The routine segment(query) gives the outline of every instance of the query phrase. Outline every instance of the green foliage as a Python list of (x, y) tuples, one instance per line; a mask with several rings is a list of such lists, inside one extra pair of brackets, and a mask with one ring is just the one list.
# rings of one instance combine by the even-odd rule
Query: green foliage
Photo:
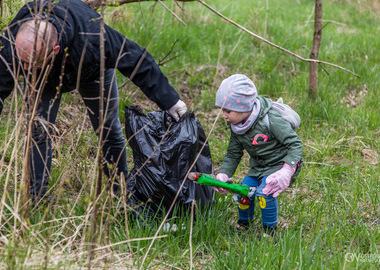
[(22, 1), (7, 0), (3, 0), (2, 2), (1, 0), (0, 10), (2, 17), (1, 15), (0, 24), (0, 32), (7, 27), (7, 25), (11, 22), (13, 18), (16, 14), (20, 8), (23, 4)]
[[(215, 92), (223, 79), (234, 73), (243, 73), (253, 79), (260, 94), (275, 99), (282, 97), (299, 112), (302, 122), (298, 132), (304, 144), (304, 167), (294, 186), (279, 196), (279, 234), (273, 239), (262, 237), (260, 207), (255, 208), (256, 219), (248, 232), (239, 232), (232, 227), (237, 220), (237, 209), (230, 196), (217, 194), (212, 209), (191, 219), (190, 215), (176, 215), (169, 223), (178, 225), (178, 231), (159, 232), (142, 266), (142, 261), (162, 221), (161, 216), (154, 221), (136, 217), (134, 210), (123, 207), (122, 199), (113, 198), (104, 190), (100, 199), (96, 238), (98, 249), (92, 262), (96, 268), (187, 269), (378, 269), (380, 262), (380, 194), (379, 155), (380, 151), (379, 92), (380, 57), (378, 51), (380, 44), (378, 36), (380, 21), (380, 8), (376, 1), (335, 0), (323, 3), (324, 25), (319, 59), (341, 66), (361, 76), (358, 78), (340, 69), (326, 65), (319, 69), (318, 97), (310, 101), (308, 94), (309, 65), (251, 36), (220, 18), (198, 2), (180, 3), (164, 1), (187, 25), (181, 24), (157, 2), (140, 2), (107, 9), (106, 22), (128, 37), (148, 49), (157, 61), (171, 51), (167, 59), (174, 58), (162, 67), (169, 80), (196, 114), (210, 138), (209, 142), (216, 171), (218, 171), (228, 146), (229, 130), (214, 104)], [(88, 266), (88, 237), (90, 236), (92, 205), (97, 173), (96, 155), (97, 142), (78, 95), (64, 95), (57, 124), (60, 134), (53, 142), (54, 156), (50, 187), (56, 201), (50, 205), (34, 208), (28, 224), (20, 225), (18, 191), (22, 166), (23, 136), (17, 137), (16, 126), (20, 110), (9, 97), (0, 120), (0, 200), (5, 200), (0, 205), (0, 268), (44, 268), (83, 268)], [(209, 5), (254, 33), (307, 59), (312, 44), (314, 1), (208, 0)], [(120, 93), (120, 116), (124, 122), (124, 105), (142, 105), (146, 111), (156, 109), (134, 85), (118, 74)], [(3, 1), (3, 26), (10, 22), (22, 1)], [(248, 157), (244, 156), (235, 177), (237, 182), (243, 178), (248, 168)], [(131, 151), (129, 153), (129, 169), (133, 166)], [(25, 126), (20, 125), (21, 134), (25, 134)], [(19, 228), (27, 227), (21, 235)]]

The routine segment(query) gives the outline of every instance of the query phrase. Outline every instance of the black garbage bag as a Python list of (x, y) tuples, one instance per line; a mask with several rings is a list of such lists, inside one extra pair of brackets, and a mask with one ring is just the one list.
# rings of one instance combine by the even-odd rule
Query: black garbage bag
[(185, 177), (195, 160), (195, 165), (190, 170), (203, 173), (213, 173), (212, 159), (205, 133), (200, 123), (196, 118), (193, 112), (188, 112), (176, 123), (166, 111), (154, 111), (145, 115), (139, 106), (126, 106), (125, 111), (125, 131), (128, 142), (133, 151), (134, 165), (127, 178), (127, 187), (131, 202), (135, 205), (141, 203), (150, 208), (150, 213), (158, 214), (169, 209), (179, 191), (176, 201), (176, 208), (188, 211), (194, 199), (197, 203), (197, 209), (203, 211), (206, 207), (208, 210), (214, 201), (214, 192), (211, 187), (203, 186), (186, 179), (181, 191), (180, 187)]

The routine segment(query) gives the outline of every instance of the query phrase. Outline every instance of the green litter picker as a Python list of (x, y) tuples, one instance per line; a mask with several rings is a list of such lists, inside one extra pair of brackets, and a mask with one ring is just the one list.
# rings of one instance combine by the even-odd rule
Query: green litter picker
[(244, 197), (252, 198), (250, 197), (254, 196), (254, 194), (256, 190), (256, 187), (249, 187), (248, 185), (242, 184), (235, 184), (228, 182), (223, 182), (216, 179), (212, 176), (208, 174), (204, 174), (195, 172), (190, 172), (188, 176), (189, 179), (194, 181), (200, 184), (214, 187), (218, 187), (223, 188), (230, 191), (232, 193), (240, 195)]

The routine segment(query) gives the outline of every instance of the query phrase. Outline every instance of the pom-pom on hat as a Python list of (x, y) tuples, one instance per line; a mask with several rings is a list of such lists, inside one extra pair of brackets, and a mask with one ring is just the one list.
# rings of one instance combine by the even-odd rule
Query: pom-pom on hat
[(247, 112), (252, 110), (257, 100), (257, 92), (256, 88), (254, 84), (247, 76), (240, 74), (235, 74), (223, 80), (216, 94), (216, 100), (215, 105), (219, 107), (233, 111), (242, 112)]

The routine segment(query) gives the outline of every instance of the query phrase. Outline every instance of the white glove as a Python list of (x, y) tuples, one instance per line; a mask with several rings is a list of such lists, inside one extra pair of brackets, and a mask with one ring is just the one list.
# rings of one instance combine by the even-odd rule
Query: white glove
[(273, 194), (274, 199), (276, 197), (288, 187), (290, 182), (291, 178), (295, 171), (295, 169), (286, 163), (284, 163), (283, 168), (273, 173), (266, 178), (266, 184), (267, 184), (263, 190), (263, 193), (267, 195), (272, 194)]
[(187, 112), (187, 107), (185, 103), (181, 100), (178, 100), (178, 102), (170, 108), (168, 109), (168, 113), (174, 118), (176, 122), (178, 122), (181, 116)]
[[(222, 173), (218, 173), (216, 177), (214, 178), (222, 182), (226, 182), (230, 179), (227, 174)], [(221, 194), (227, 194), (228, 192), (229, 191), (223, 188), (215, 187), (213, 187), (213, 189)]]

